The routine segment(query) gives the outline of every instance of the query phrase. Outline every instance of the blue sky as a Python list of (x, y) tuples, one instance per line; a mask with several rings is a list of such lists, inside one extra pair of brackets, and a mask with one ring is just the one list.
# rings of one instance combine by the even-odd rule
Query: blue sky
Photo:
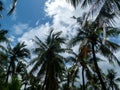
[[(13, 0), (3, 0), (4, 6), (5, 8), (3, 12), (2, 13), (3, 17), (0, 21), (0, 23), (2, 26), (2, 28), (7, 29), (9, 31), (8, 36), (12, 39), (10, 40), (15, 42), (20, 41), (20, 38), (22, 38), (27, 34), (27, 36), (28, 36), (32, 38), (39, 32), (40, 32), (44, 33), (48, 31), (42, 29), (47, 29), (51, 27), (53, 27), (58, 30), (55, 31), (60, 31), (60, 29), (62, 30), (64, 35), (71, 32), (71, 28), (74, 26), (75, 22), (76, 21), (71, 18), (73, 15), (78, 16), (80, 15), (78, 11), (73, 8), (72, 6), (67, 3), (66, 4), (66, 0), (18, 0), (18, 3), (14, 12), (11, 16), (7, 16), (7, 12), (9, 11), (12, 4), (11, 1)], [(28, 38), (24, 38), (24, 40), (22, 39), (22, 41), (23, 41), (27, 40), (28, 42)], [(32, 36), (30, 35), (33, 34)]]
[[(18, 0), (18, 3), (14, 12), (11, 16), (7, 16), (7, 12), (8, 12), (10, 8), (12, 3), (10, 2), (13, 0), (3, 0), (4, 6), (5, 8), (3, 12), (2, 11), (3, 17), (0, 21), (0, 23), (2, 26), (2, 28), (6, 29), (9, 31), (8, 35), (11, 40), (11, 41), (16, 42), (21, 41), (25, 41), (29, 46), (30, 42), (32, 47), (32, 43), (31, 39), (34, 38), (35, 35), (40, 36), (38, 37), (43, 38), (45, 33), (46, 34), (47, 34), (49, 30), (49, 28), (54, 27), (55, 29), (55, 31), (63, 31), (63, 35), (66, 36), (71, 36), (75, 34), (76, 33), (74, 29), (72, 28), (77, 27), (76, 21), (70, 17), (74, 16), (78, 17), (82, 15), (83, 12), (88, 11), (89, 8), (88, 8), (85, 10), (81, 10), (79, 7), (75, 10), (70, 4), (66, 3), (66, 0)], [(113, 38), (114, 41), (117, 41), (116, 38)], [(118, 24), (119, 26), (119, 23)]]
[[(8, 13), (11, 4), (10, 4), (11, 2), (4, 0), (4, 4), (5, 10), (2, 12), (3, 16), (3, 17), (0, 21), (0, 22), (2, 26), (2, 28), (9, 30), (9, 34), (12, 34), (16, 36), (17, 37), (21, 35), (21, 34), (16, 33), (18, 34), (16, 34), (14, 29), (15, 29), (17, 28), (12, 28), (16, 25), (21, 25), (21, 23), (23, 27), (26, 25), (29, 27), (36, 27), (37, 24), (45, 24), (46, 22), (50, 22), (51, 24), (51, 18), (50, 18), (47, 16), (46, 16), (44, 11), (45, 5), (46, 0), (18, 0), (18, 3), (16, 9), (12, 15), (11, 16), (7, 16), (7, 11)], [(27, 32), (27, 28), (26, 30), (23, 32)], [(23, 29), (25, 28), (21, 28)]]
[[(16, 42), (21, 40), (22, 38), (22, 41), (28, 40), (27, 36), (34, 38), (35, 35), (38, 35), (38, 33), (42, 33), (42, 35), (39, 34), (40, 37), (42, 37), (43, 33), (47, 32), (50, 27), (54, 27), (56, 30), (57, 31), (62, 30), (64, 35), (68, 34), (66, 35), (72, 36), (69, 34), (75, 34), (75, 31), (71, 30), (74, 28), (72, 27), (76, 27), (76, 22), (70, 17), (75, 16), (81, 16), (83, 12), (89, 10), (82, 10), (79, 8), (78, 8), (75, 10), (72, 6), (65, 2), (67, 0), (18, 0), (18, 3), (14, 12), (11, 16), (7, 16), (7, 12), (8, 12), (11, 6), (11, 1), (13, 0), (3, 0), (5, 9), (4, 10), (2, 13), (3, 14), (3, 18), (0, 21), (1, 26), (2, 24), (2, 28), (6, 29), (9, 31), (8, 36)], [(116, 38), (113, 38), (114, 42), (116, 40), (117, 42)], [(32, 36), (30, 35), (33, 34)]]

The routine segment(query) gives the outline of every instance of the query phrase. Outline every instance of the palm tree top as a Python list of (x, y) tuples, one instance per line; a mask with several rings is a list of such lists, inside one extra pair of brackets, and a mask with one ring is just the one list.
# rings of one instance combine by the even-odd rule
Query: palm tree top
[(11, 57), (11, 55), (14, 57), (21, 58), (25, 58), (25, 57), (29, 58), (30, 56), (30, 52), (26, 47), (25, 43), (24, 42), (20, 43), (20, 41), (16, 46), (12, 48), (9, 44), (8, 51)]
[(0, 32), (0, 42), (4, 42), (4, 41), (8, 42), (8, 38), (7, 40), (6, 35), (8, 32), (7, 30), (1, 29)]

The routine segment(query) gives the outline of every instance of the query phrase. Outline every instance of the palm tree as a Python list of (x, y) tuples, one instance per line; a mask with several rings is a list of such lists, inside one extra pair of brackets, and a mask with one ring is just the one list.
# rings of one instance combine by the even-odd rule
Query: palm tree
[(109, 89), (114, 90), (119, 90), (119, 86), (118, 83), (120, 82), (120, 78), (118, 78), (120, 77), (116, 78), (117, 74), (113, 69), (109, 69), (111, 70), (108, 70), (108, 74), (106, 75), (107, 79), (108, 89), (111, 90)]
[(5, 72), (7, 65), (7, 56), (5, 52), (6, 48), (2, 45), (3, 42), (7, 42), (8, 41), (6, 37), (7, 31), (8, 30), (1, 29), (0, 32), (0, 82), (1, 80), (0, 87), (1, 89), (5, 87), (3, 87), (4, 82), (3, 82), (5, 79)]
[(11, 46), (9, 46), (7, 51), (8, 55), (8, 58), (9, 62), (6, 74), (6, 82), (7, 84), (8, 80), (10, 74), (15, 75), (17, 74), (15, 73), (19, 72), (15, 70), (17, 70), (17, 66), (16, 66), (20, 61), (21, 59), (23, 62), (24, 59), (30, 57), (30, 53), (28, 49), (24, 47), (26, 46), (24, 42), (22, 43), (18, 43), (15, 47), (11, 48)]
[(91, 7), (87, 13), (86, 14), (84, 19), (82, 23), (82, 26), (80, 27), (84, 27), (82, 28), (86, 27), (86, 24), (89, 18), (92, 15), (93, 18), (92, 19), (99, 24), (97, 26), (96, 28), (103, 27), (103, 36), (104, 34), (103, 43), (104, 43), (106, 39), (106, 27), (109, 26), (113, 26), (115, 23), (115, 17), (119, 17), (120, 13), (120, 1), (118, 0), (109, 0), (111, 1), (107, 0), (65, 0), (72, 4), (75, 8), (80, 4), (81, 4), (81, 8), (87, 7), (89, 4)]
[[(84, 56), (88, 56), (90, 53), (93, 57), (94, 64), (96, 71), (96, 72), (100, 81), (103, 90), (106, 90), (106, 88), (100, 72), (99, 69), (97, 62), (96, 53), (100, 53), (106, 57), (107, 57), (110, 62), (112, 61), (112, 59), (118, 62), (119, 65), (119, 61), (113, 53), (114, 52), (116, 52), (120, 46), (117, 44), (108, 40), (107, 39), (104, 45), (102, 42), (103, 35), (102, 30), (104, 28), (100, 27), (102, 28), (98, 28), (95, 22), (90, 23), (88, 22), (86, 26), (87, 27), (85, 27), (81, 29), (81, 27), (78, 31), (78, 34), (72, 39), (70, 45), (75, 45), (80, 42), (81, 42), (79, 49), (79, 53), (78, 58), (82, 58), (81, 57), (80, 51), (81, 53), (81, 51), (85, 53), (83, 53)], [(106, 30), (108, 34), (107, 37), (114, 36), (114, 35), (118, 35), (120, 32), (117, 28), (109, 27), (107, 27)], [(80, 60), (82, 59), (78, 59)]]
[(0, 42), (5, 42), (9, 40), (6, 38), (6, 34), (9, 32), (7, 30), (1, 29), (0, 32)]
[[(108, 14), (112, 13), (111, 14), (119, 15), (120, 7), (119, 8), (120, 4), (120, 1), (118, 0), (109, 0), (111, 1), (107, 0), (65, 0), (76, 8), (79, 4), (81, 4), (81, 8), (84, 8), (88, 6), (89, 4), (91, 7), (89, 11), (87, 16), (89, 16), (91, 14), (95, 13), (96, 15), (96, 12), (99, 12), (97, 16), (99, 16), (99, 14), (103, 13), (105, 16), (105, 14), (110, 13)], [(105, 12), (104, 13), (100, 11), (107, 11)]]
[[(9, 88), (6, 90), (20, 90), (21, 88), (21, 81), (17, 78), (19, 77), (14, 76), (14, 78), (13, 76), (10, 82), (10, 83), (7, 84), (7, 88)], [(7, 89), (2, 89), (5, 90)]]
[(86, 89), (89, 90), (101, 90), (100, 82), (99, 81), (98, 77), (94, 74), (93, 74), (89, 76), (89, 79), (86, 84)]
[(31, 64), (29, 65), (33, 64), (34, 64), (34, 65), (31, 71), (29, 72), (32, 73), (33, 73), (38, 70), (37, 77), (41, 78), (43, 76), (45, 77), (42, 88), (42, 90), (57, 90), (58, 88), (58, 82), (61, 82), (57, 79), (61, 80), (60, 79), (62, 76), (63, 71), (64, 73), (65, 67), (64, 60), (63, 56), (60, 55), (60, 53), (62, 53), (66, 51), (67, 49), (60, 47), (62, 46), (60, 45), (65, 43), (65, 38), (61, 37), (60, 36), (62, 32), (60, 32), (54, 33), (53, 30), (51, 30), (47, 38), (44, 42), (42, 41), (37, 37), (35, 37), (34, 42), (36, 43), (37, 47), (35, 48), (35, 52), (37, 55), (37, 57), (29, 63)]
[[(0, 69), (3, 70), (2, 68), (4, 64), (5, 66), (5, 64), (7, 60), (7, 54), (6, 56), (5, 52), (2, 51), (6, 51), (6, 49), (1, 43), (0, 45), (0, 50), (1, 48), (0, 53)], [(2, 30), (4, 29), (0, 30), (0, 43), (7, 42), (8, 42), (8, 38), (7, 40), (6, 35), (8, 31), (6, 30)]]

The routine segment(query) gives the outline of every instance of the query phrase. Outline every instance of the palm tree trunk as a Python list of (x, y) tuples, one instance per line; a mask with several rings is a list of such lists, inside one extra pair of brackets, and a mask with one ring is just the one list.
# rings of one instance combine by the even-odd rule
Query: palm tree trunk
[(44, 88), (46, 84), (47, 78), (47, 74), (46, 74), (44, 82), (42, 86), (42, 90), (44, 90)]
[(12, 67), (12, 62), (10, 62), (10, 64), (8, 68), (6, 76), (7, 76), (6, 79), (5, 83), (9, 82), (8, 81), (10, 71), (11, 65)]
[(70, 82), (70, 75), (68, 71), (67, 83), (67, 90), (69, 90)]
[(96, 71), (97, 74), (99, 79), (102, 86), (102, 90), (106, 90), (105, 84), (104, 83), (100, 72), (99, 69), (96, 58), (94, 46), (94, 42), (90, 43), (92, 44), (92, 51), (94, 64)]
[(27, 84), (28, 83), (25, 83), (24, 88), (24, 90), (28, 90), (26, 88)]
[(111, 84), (112, 90), (114, 90), (113, 84), (112, 86)]
[(85, 83), (84, 72), (84, 67), (82, 67), (82, 78), (83, 86), (83, 90), (85, 90)]

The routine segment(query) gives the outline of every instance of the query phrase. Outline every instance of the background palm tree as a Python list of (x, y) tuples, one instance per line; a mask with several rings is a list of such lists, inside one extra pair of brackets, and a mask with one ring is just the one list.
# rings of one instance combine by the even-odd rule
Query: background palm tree
[(118, 83), (120, 80), (120, 78), (118, 77), (116, 78), (117, 73), (112, 69), (109, 69), (108, 72), (108, 74), (106, 75), (108, 87), (108, 90), (111, 90), (109, 89), (114, 90), (119, 90), (120, 89)]
[(18, 43), (15, 47), (11, 48), (11, 46), (9, 46), (7, 51), (9, 60), (8, 66), (6, 74), (6, 84), (8, 81), (9, 75), (12, 74), (13, 76), (17, 74), (16, 73), (19, 71), (16, 72), (16, 70), (18, 70), (16, 65), (19, 64), (20, 60), (24, 61), (25, 58), (29, 58), (30, 57), (30, 53), (28, 49), (24, 47), (26, 46), (23, 41), (23, 43), (22, 43)]
[[(101, 10), (108, 10), (105, 12), (109, 13), (107, 12), (111, 12), (111, 14), (114, 13), (115, 15), (119, 15), (120, 7), (119, 8), (120, 4), (120, 1), (118, 0), (109, 0), (111, 1), (105, 0), (65, 0), (76, 8), (79, 4), (81, 4), (81, 8), (84, 8), (88, 6), (89, 4), (91, 7), (89, 11), (89, 15), (94, 13), (99, 12), (98, 17), (100, 13), (101, 15), (100, 11), (101, 13)], [(102, 13), (105, 14), (107, 13)]]

